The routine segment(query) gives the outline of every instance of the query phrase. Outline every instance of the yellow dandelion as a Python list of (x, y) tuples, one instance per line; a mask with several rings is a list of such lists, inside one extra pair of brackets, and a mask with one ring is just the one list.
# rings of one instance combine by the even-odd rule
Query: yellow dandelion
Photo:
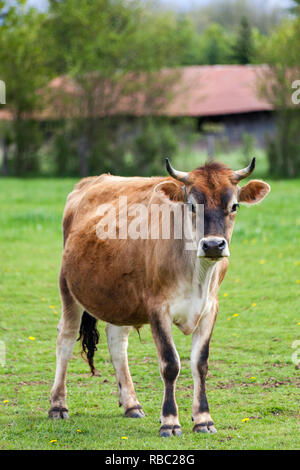
[(41, 299), (44, 303), (46, 300), (43, 296)]
[(252, 303), (252, 307), (255, 307), (257, 305), (254, 301), (254, 303)]
[(57, 439), (55, 439), (51, 440), (48, 442), (53, 443), (57, 442)]
[(300, 325), (300, 322), (298, 322), (298, 325)]
[(227, 319), (228, 321), (231, 320), (231, 317), (228, 317)]
[(240, 315), (238, 314), (233, 314), (233, 317), (238, 317)]
[(297, 266), (299, 266), (300, 262), (298, 261), (296, 261), (295, 264)]
[(296, 284), (300, 284), (300, 280), (296, 280)]
[(57, 314), (59, 313), (55, 310), (53, 310), (54, 315), (55, 314)]
[(262, 266), (265, 262), (264, 258), (263, 260), (262, 258), (259, 262)]
[(228, 293), (224, 293), (223, 296), (226, 297), (228, 296)]
[(77, 429), (77, 432), (79, 433), (83, 432), (79, 429)]
[(29, 336), (28, 339), (32, 341), (36, 340), (35, 339), (35, 337), (31, 336)]
[(125, 436), (121, 436), (121, 439), (125, 440), (129, 438)]
[(249, 421), (250, 418), (248, 417), (246, 418), (245, 418), (240, 421), (245, 422)]
[(237, 337), (238, 335), (235, 333), (233, 333), (233, 336)]
[(4, 400), (3, 402), (4, 404), (9, 403), (9, 400)]
[(256, 377), (253, 376), (249, 378), (252, 380), (256, 380)]
[(240, 279), (238, 277), (235, 281), (235, 283), (239, 283), (240, 281)]
[(48, 307), (51, 309), (55, 309), (55, 306), (51, 305)]

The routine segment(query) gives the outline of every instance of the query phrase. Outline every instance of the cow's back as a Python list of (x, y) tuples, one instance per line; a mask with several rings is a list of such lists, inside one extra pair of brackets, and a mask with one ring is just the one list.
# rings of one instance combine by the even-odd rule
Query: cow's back
[(98, 177), (85, 178), (75, 185), (74, 189), (67, 199), (63, 220), (64, 242), (64, 249), (62, 271), (70, 289), (75, 298), (84, 306), (86, 310), (105, 321), (112, 321), (112, 317), (118, 318), (117, 324), (140, 324), (147, 321), (146, 303), (145, 294), (146, 290), (145, 281), (147, 274), (145, 270), (145, 254), (147, 250), (147, 240), (136, 240), (102, 239), (97, 236), (97, 225), (100, 219), (99, 208), (102, 204), (112, 204), (118, 214), (119, 197), (126, 196), (128, 206), (134, 203), (142, 203), (148, 205), (154, 186), (166, 178), (157, 177), (147, 178), (135, 177), (129, 178), (113, 176), (104, 174)]

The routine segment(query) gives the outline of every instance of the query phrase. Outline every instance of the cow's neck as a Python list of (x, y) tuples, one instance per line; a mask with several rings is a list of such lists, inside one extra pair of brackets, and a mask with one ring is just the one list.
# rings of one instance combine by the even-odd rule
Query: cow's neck
[(195, 264), (193, 279), (193, 282), (200, 286), (198, 287), (204, 288), (208, 287), (214, 270), (217, 262), (212, 260), (197, 257)]
[(201, 299), (200, 311), (203, 312), (204, 308), (205, 308), (205, 304), (210, 297), (210, 286), (213, 273), (216, 267), (217, 262), (203, 258), (197, 257), (195, 264), (194, 272), (193, 277), (193, 295)]
[(180, 280), (170, 303), (170, 311), (173, 321), (180, 329), (184, 334), (191, 334), (196, 327), (202, 315), (210, 312), (212, 304), (212, 298), (210, 294), (210, 287), (213, 273), (216, 268), (216, 262), (215, 262), (201, 258), (193, 258), (193, 269), (192, 276), (187, 276), (184, 281)]

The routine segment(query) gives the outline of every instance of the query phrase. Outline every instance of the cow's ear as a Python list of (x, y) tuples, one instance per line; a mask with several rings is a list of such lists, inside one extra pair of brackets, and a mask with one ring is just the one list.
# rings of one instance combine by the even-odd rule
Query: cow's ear
[(257, 180), (252, 180), (244, 186), (240, 188), (239, 197), (239, 202), (250, 205), (260, 203), (270, 191), (270, 186), (263, 181)]
[(185, 193), (184, 189), (184, 185), (177, 183), (173, 181), (164, 181), (155, 186), (154, 191), (157, 192), (161, 191), (162, 192), (172, 201), (184, 201)]

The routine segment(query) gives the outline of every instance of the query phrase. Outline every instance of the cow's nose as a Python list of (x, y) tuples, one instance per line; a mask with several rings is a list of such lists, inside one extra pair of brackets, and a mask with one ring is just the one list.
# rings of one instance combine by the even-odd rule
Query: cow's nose
[(217, 258), (225, 256), (228, 256), (229, 252), (228, 251), (228, 246), (227, 242), (224, 238), (214, 237), (210, 237), (208, 238), (202, 239), (201, 244), (201, 251), (200, 256), (204, 256), (210, 258)]

